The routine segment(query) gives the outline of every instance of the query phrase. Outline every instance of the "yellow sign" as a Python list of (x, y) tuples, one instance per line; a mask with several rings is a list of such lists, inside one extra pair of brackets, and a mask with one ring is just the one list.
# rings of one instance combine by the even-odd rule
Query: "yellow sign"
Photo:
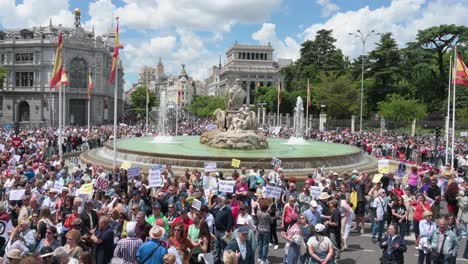
[(231, 166), (235, 168), (239, 168), (240, 167), (240, 163), (241, 161), (237, 159), (232, 159), (232, 161)]
[(120, 168), (123, 169), (127, 170), (132, 167), (132, 166), (131, 162), (127, 161), (123, 161)]
[(389, 173), (390, 169), (389, 168), (389, 160), (387, 159), (383, 159), (378, 161), (378, 172), (383, 173)]
[(92, 193), (93, 189), (93, 184), (91, 183), (87, 183), (89, 184), (83, 184), (80, 188), (80, 194), (88, 194)]
[(380, 182), (380, 181), (383, 176), (383, 174), (381, 173), (379, 174), (375, 174), (372, 180), (373, 183), (377, 183)]

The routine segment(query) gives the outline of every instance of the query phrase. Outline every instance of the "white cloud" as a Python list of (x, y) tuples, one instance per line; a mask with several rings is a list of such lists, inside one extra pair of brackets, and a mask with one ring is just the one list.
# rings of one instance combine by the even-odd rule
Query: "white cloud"
[(271, 43), (275, 51), (276, 56), (280, 58), (289, 58), (295, 60), (299, 57), (300, 44), (295, 40), (291, 37), (287, 37), (283, 40), (279, 39), (276, 32), (276, 25), (271, 23), (264, 23), (260, 29), (252, 34), (251, 38), (261, 43), (259, 44), (265, 45)]
[(323, 17), (327, 17), (329, 16), (340, 9), (338, 5), (334, 3), (330, 0), (317, 0), (316, 3), (322, 7), (321, 14)]
[(96, 34), (106, 33), (113, 29), (109, 28), (111, 27), (113, 17), (112, 16), (116, 9), (116, 7), (111, 0), (97, 0), (97, 1), (89, 3), (88, 10), (88, 15), (91, 18), (82, 25), (89, 30), (93, 27), (95, 28)]
[(121, 17), (122, 23), (130, 27), (135, 27), (141, 29), (180, 28), (198, 30), (204, 30), (212, 32), (229, 32), (233, 25), (240, 23), (258, 23), (263, 21), (268, 18), (273, 11), (279, 8), (280, 4), (280, 0), (242, 0), (230, 1), (208, 0), (181, 0), (177, 1), (171, 0), (124, 0), (125, 4), (116, 10), (117, 14)]
[(69, 9), (68, 1), (58, 0), (25, 0), (18, 4), (15, 3), (15, 0), (0, 0), (0, 24), (4, 27), (17, 29), (25, 27), (29, 27), (43, 25), (48, 25), (50, 17), (54, 24), (61, 24), (68, 27), (73, 25), (73, 14)]
[[(359, 56), (362, 52), (362, 42), (358, 39), (351, 36), (347, 33), (354, 32), (358, 29), (365, 33), (371, 30), (382, 33), (391, 32), (399, 45), (403, 46), (410, 41), (414, 41), (418, 30), (442, 24), (451, 24), (468, 25), (468, 6), (459, 1), (446, 1), (440, 0), (432, 1), (428, 3), (424, 0), (393, 0), (390, 5), (377, 8), (372, 10), (367, 6), (354, 11), (339, 12), (323, 23), (314, 24), (305, 29), (303, 33), (304, 40), (310, 39), (314, 39), (317, 31), (321, 29), (333, 29), (333, 35), (337, 40), (336, 46), (343, 50), (344, 54), (353, 58)], [(366, 44), (366, 50), (372, 50), (378, 41), (378, 37), (371, 37)]]

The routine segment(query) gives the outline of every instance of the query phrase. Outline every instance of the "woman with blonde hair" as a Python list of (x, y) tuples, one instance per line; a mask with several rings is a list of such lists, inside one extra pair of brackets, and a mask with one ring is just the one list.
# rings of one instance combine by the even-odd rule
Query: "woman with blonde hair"
[(236, 264), (238, 263), (237, 256), (235, 252), (231, 250), (225, 250), (223, 254), (223, 260), (225, 264)]
[(163, 264), (174, 264), (176, 263), (176, 259), (175, 255), (169, 253), (165, 255), (164, 254), (163, 260)]
[(79, 259), (80, 254), (84, 251), (83, 250), (78, 244), (81, 238), (80, 232), (77, 230), (73, 229), (69, 231), (68, 231), (66, 235), (66, 242), (67, 242), (64, 248), (66, 251), (68, 256), (77, 259)]

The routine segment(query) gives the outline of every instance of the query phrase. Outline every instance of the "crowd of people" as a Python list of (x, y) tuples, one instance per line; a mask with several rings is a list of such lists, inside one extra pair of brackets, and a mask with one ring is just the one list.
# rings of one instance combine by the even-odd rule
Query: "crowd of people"
[[(326, 172), (320, 168), (311, 168), (306, 181), (299, 181), (292, 175), (286, 175), (280, 167), (264, 168), (241, 168), (228, 175), (215, 171), (186, 170), (182, 173), (174, 172), (169, 163), (158, 168), (163, 179), (161, 186), (151, 186), (147, 174), (129, 176), (127, 168), (117, 167), (109, 171), (96, 164), (65, 164), (65, 160), (58, 157), (57, 131), (40, 128), (20, 131), (19, 136), (8, 130), (0, 130), (0, 169), (2, 202), (0, 206), (0, 253), (3, 263), (132, 263), (249, 263), (268, 263), (271, 250), (283, 250), (283, 263), (339, 263), (342, 252), (348, 250), (349, 232), (366, 232), (365, 225), (370, 221), (371, 240), (383, 248), (381, 263), (403, 263), (410, 232), (415, 236), (420, 263), (456, 263), (461, 238), (468, 234), (468, 188), (465, 143), (459, 139), (457, 147), (457, 169), (451, 169), (449, 165), (435, 166), (439, 153), (432, 157), (430, 138), (414, 138), (403, 135), (380, 135), (370, 132), (352, 134), (348, 131), (310, 132), (309, 139), (355, 145), (372, 155), (403, 160), (397, 171), (375, 176), (356, 171), (346, 173)], [(63, 153), (81, 151), (101, 146), (112, 137), (113, 126), (96, 127), (68, 127), (63, 131)], [(119, 137), (137, 137), (145, 134), (141, 128), (120, 124)], [(183, 134), (202, 133), (195, 123), (181, 126)], [(423, 148), (427, 150), (420, 160), (414, 158), (414, 153)], [(447, 204), (448, 215), (441, 215), (441, 203)], [(220, 187), (222, 181), (232, 183), (230, 189)], [(281, 249), (278, 233), (286, 243)], [(110, 183), (105, 187), (99, 185), (103, 181)], [(462, 257), (468, 258), (466, 247)]]

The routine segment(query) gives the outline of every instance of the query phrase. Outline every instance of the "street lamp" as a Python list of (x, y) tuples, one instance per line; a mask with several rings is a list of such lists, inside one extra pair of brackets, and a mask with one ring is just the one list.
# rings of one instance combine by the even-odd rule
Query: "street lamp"
[(361, 76), (360, 105), (360, 120), (359, 131), (362, 132), (363, 109), (363, 91), (364, 71), (365, 51), (365, 44), (367, 40), (368, 37), (372, 35), (378, 35), (381, 33), (376, 33), (375, 30), (371, 30), (365, 34), (363, 34), (358, 28), (357, 33), (347, 33), (350, 35), (359, 38), (362, 42), (362, 71)]

